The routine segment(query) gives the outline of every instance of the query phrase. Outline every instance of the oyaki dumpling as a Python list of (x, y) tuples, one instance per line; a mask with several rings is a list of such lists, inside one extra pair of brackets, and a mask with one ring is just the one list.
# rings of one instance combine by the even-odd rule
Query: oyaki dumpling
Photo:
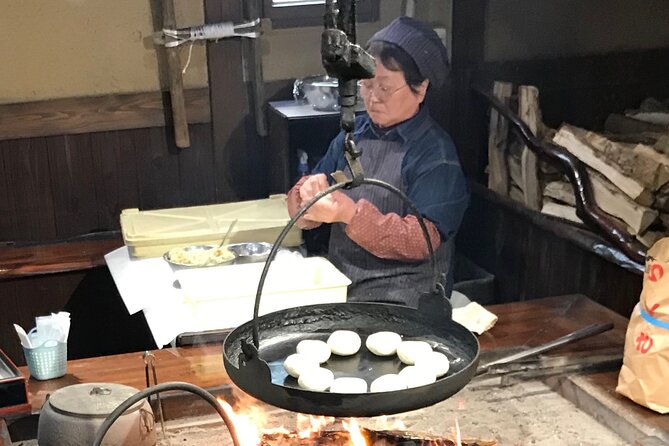
[(296, 349), (297, 353), (304, 354), (302, 355), (308, 356), (316, 360), (320, 364), (324, 363), (329, 359), (331, 355), (331, 351), (329, 345), (323, 341), (317, 340), (303, 340), (298, 343)]
[(412, 388), (430, 384), (435, 382), (437, 377), (432, 368), (427, 368), (415, 366), (407, 366), (400, 371), (398, 375), (405, 379), (408, 388)]
[(334, 375), (332, 371), (321, 367), (311, 368), (304, 371), (298, 378), (298, 385), (302, 388), (306, 390), (322, 392), (328, 389), (334, 381)]
[(376, 379), (371, 383), (370, 388), (370, 392), (389, 392), (394, 391), (403, 390), (407, 388), (407, 384), (403, 377), (397, 374), (386, 374)]
[(382, 331), (371, 334), (367, 337), (365, 345), (369, 351), (378, 356), (391, 356), (396, 354), (398, 346), (402, 343), (402, 339), (400, 335), (394, 332), (386, 331)]
[(348, 330), (336, 330), (328, 337), (327, 343), (332, 353), (339, 356), (350, 356), (356, 354), (359, 350), (361, 346), (361, 338), (356, 332)]
[(432, 347), (427, 342), (421, 341), (403, 341), (397, 348), (397, 354), (399, 358), (404, 364), (409, 365), (414, 365), (416, 360), (418, 357), (427, 353), (432, 352)]
[(367, 382), (363, 379), (355, 377), (343, 377), (339, 378), (336, 378), (330, 387), (330, 392), (334, 393), (349, 394), (357, 394), (366, 393), (368, 388)]
[(287, 357), (283, 364), (284, 368), (289, 374), (295, 378), (299, 378), (300, 375), (306, 370), (312, 368), (318, 368), (320, 365), (315, 359), (309, 356), (298, 353), (295, 353)]
[(446, 355), (440, 352), (432, 351), (418, 356), (415, 361), (415, 366), (423, 368), (428, 368), (434, 371), (437, 377), (441, 377), (447, 374), (450, 367), (450, 363)]

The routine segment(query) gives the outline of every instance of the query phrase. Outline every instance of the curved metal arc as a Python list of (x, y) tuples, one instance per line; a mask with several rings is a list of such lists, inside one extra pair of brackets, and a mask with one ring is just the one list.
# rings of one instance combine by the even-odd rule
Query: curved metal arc
[(204, 389), (192, 384), (184, 382), (166, 382), (143, 390), (135, 394), (128, 398), (118, 406), (107, 417), (97, 431), (93, 442), (93, 446), (100, 446), (106, 434), (115, 421), (134, 405), (140, 401), (154, 394), (166, 391), (179, 390), (185, 391), (199, 396), (209, 403), (217, 412), (223, 420), (230, 433), (234, 446), (240, 446), (235, 426), (229, 416), (213, 395)]
[[(255, 298), (253, 318), (253, 343), (257, 350), (259, 347), (259, 327), (258, 320), (261, 295), (271, 262), (273, 261), (284, 239), (296, 223), (317, 201), (335, 191), (353, 187), (355, 179), (349, 181), (337, 183), (320, 192), (310, 200), (295, 214), (284, 228), (273, 245), (266, 261), (260, 277), (259, 283)], [(395, 187), (383, 181), (374, 179), (363, 179), (360, 183), (384, 188), (398, 195), (408, 204), (410, 209), (416, 216), (426, 241), (428, 248), (430, 262), (430, 266), (434, 274), (433, 282), (431, 288), (432, 291), (438, 291), (439, 278), (439, 274), (432, 244), (427, 228), (421, 215), (416, 207), (402, 191)]]
[(471, 86), (474, 91), (488, 101), (490, 105), (494, 108), (512, 124), (512, 128), (521, 138), (530, 150), (550, 161), (556, 161), (568, 177), (575, 193), (576, 199), (576, 214), (584, 221), (591, 226), (600, 229), (609, 240), (617, 246), (625, 255), (638, 264), (638, 268), (642, 270), (645, 262), (646, 248), (609, 218), (594, 201), (593, 194), (588, 174), (583, 165), (575, 156), (559, 145), (552, 143), (547, 143), (537, 138), (526, 124), (502, 102), (489, 92), (478, 86)]

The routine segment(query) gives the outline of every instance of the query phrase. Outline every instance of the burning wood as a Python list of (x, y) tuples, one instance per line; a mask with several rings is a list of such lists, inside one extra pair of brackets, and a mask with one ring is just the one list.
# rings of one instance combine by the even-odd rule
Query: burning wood
[[(397, 445), (410, 446), (458, 446), (457, 440), (426, 434), (398, 431), (382, 431), (363, 428), (361, 430), (365, 441), (363, 445), (372, 446), (393, 446)], [(308, 438), (301, 438), (297, 432), (268, 434), (262, 436), (261, 446), (297, 446), (301, 445), (340, 446), (357, 445), (352, 440), (352, 434), (346, 431), (322, 431), (313, 434)], [(459, 443), (463, 446), (497, 446), (495, 441), (464, 439)]]
[(266, 413), (249, 400), (239, 403), (235, 409), (221, 397), (217, 399), (230, 418), (234, 428), (230, 430), (231, 435), (235, 435), (240, 445), (245, 446), (298, 446), (302, 445), (333, 446), (382, 446), (401, 445), (466, 446), (496, 446), (496, 441), (470, 440), (462, 440), (457, 418), (454, 427), (455, 433), (451, 437), (407, 431), (404, 423), (401, 419), (382, 416), (369, 419), (374, 427), (359, 425), (359, 418), (339, 419), (329, 416), (312, 416), (298, 413), (282, 422), (295, 423), (288, 429), (284, 427), (266, 428), (269, 421)]

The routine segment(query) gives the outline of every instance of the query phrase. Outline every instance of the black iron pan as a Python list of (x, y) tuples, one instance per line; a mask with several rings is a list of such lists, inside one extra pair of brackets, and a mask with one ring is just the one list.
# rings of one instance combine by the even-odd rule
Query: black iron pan
[[(368, 303), (347, 303), (314, 305), (275, 312), (258, 318), (260, 337), (258, 350), (249, 342), (252, 337), (253, 321), (240, 326), (227, 337), (224, 344), (225, 367), (232, 381), (247, 393), (270, 404), (297, 412), (337, 416), (372, 416), (403, 412), (429, 406), (450, 397), (467, 384), (475, 374), (478, 361), (479, 345), (475, 336), (465, 328), (451, 320), (445, 312), (427, 312), (403, 306)], [(400, 391), (359, 394), (341, 394), (307, 391), (298, 387), (296, 380), (284, 371), (283, 362), (288, 355), (295, 353), (297, 343), (304, 339), (319, 339), (325, 341), (332, 332), (339, 329), (353, 330), (361, 336), (363, 344), (359, 353), (351, 357), (332, 356), (323, 366), (333, 371), (336, 377), (351, 376), (363, 378), (369, 383), (381, 375), (399, 372), (403, 365), (396, 356), (391, 359), (377, 357), (365, 348), (364, 341), (368, 335), (378, 331), (396, 331), (406, 340), (424, 340), (431, 344), (434, 350), (445, 354), (452, 363), (448, 374), (430, 385)]]

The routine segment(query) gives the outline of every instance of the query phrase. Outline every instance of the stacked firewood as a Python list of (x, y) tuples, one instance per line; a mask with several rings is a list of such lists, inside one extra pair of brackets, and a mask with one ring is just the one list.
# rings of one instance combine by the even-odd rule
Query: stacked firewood
[[(564, 123), (556, 130), (547, 128), (541, 121), (538, 89), (531, 86), (519, 86), (515, 94), (511, 83), (495, 82), (494, 95), (512, 109), (518, 106), (518, 114), (536, 135), (565, 148), (585, 165), (597, 205), (646, 246), (650, 246), (660, 238), (669, 235), (669, 101), (645, 100), (638, 109), (610, 115), (606, 121), (603, 131), (595, 132)], [(489, 143), (489, 188), (523, 203), (532, 209), (578, 223), (583, 223), (576, 215), (574, 190), (564, 175), (554, 167), (543, 162), (508, 131), (508, 122), (494, 111), (491, 114)]]

